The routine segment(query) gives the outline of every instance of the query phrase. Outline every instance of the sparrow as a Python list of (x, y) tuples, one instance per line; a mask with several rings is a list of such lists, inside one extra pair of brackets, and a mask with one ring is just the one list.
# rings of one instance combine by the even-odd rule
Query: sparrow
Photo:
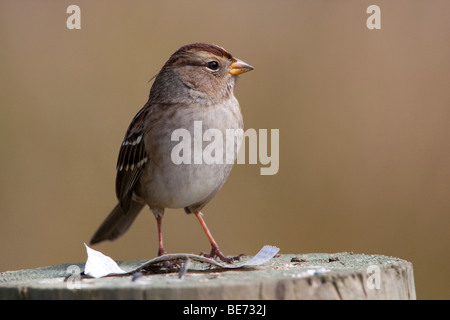
[[(238, 75), (253, 70), (252, 66), (234, 57), (223, 48), (213, 44), (193, 43), (182, 47), (172, 54), (157, 75), (151, 88), (148, 101), (136, 115), (129, 126), (119, 151), (115, 189), (118, 203), (100, 226), (89, 243), (95, 244), (105, 240), (115, 240), (126, 232), (145, 205), (149, 206), (156, 219), (158, 234), (158, 257), (167, 253), (163, 246), (162, 223), (165, 208), (183, 208), (186, 213), (195, 215), (207, 236), (211, 245), (211, 252), (204, 255), (213, 259), (218, 258), (225, 262), (232, 263), (234, 259), (223, 254), (204, 221), (201, 211), (223, 186), (234, 164), (229, 161), (209, 163), (194, 161), (183, 163), (174, 163), (172, 156), (173, 149), (179, 142), (173, 141), (172, 134), (176, 129), (183, 129), (195, 136), (194, 123), (200, 121), (202, 125), (202, 130), (216, 129), (223, 133), (223, 146), (225, 146), (226, 129), (243, 129), (243, 120), (239, 103), (234, 94), (234, 86)], [(236, 139), (233, 146), (237, 149), (241, 142)]]

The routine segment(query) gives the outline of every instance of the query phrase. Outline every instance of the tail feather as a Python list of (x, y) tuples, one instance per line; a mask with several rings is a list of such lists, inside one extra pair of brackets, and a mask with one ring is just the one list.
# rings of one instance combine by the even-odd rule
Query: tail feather
[(132, 201), (130, 206), (127, 212), (125, 214), (118, 203), (116, 206), (104, 221), (95, 233), (91, 239), (90, 244), (95, 244), (101, 242), (105, 240), (114, 240), (123, 235), (129, 228), (137, 216), (144, 206), (145, 205), (138, 202)]

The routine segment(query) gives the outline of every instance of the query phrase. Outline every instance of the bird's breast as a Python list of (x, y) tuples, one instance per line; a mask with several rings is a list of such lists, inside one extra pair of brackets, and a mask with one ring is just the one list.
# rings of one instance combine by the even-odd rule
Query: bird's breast
[(139, 181), (139, 193), (151, 207), (170, 208), (182, 208), (201, 202), (210, 200), (225, 182), (237, 156), (243, 134), (243, 124), (239, 104), (234, 97), (221, 104), (214, 106), (173, 106), (171, 110), (166, 110), (149, 122), (145, 143), (148, 150), (150, 159)]

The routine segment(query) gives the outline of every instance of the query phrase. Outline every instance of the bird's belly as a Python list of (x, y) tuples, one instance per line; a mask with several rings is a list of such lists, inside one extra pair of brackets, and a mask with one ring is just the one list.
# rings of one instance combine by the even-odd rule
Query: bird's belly
[(161, 171), (156, 170), (151, 180), (147, 181), (145, 187), (149, 191), (147, 201), (151, 207), (172, 208), (179, 208), (188, 207), (194, 204), (199, 203), (211, 198), (223, 185), (231, 169), (232, 164), (183, 164), (177, 165), (173, 164), (169, 164)]

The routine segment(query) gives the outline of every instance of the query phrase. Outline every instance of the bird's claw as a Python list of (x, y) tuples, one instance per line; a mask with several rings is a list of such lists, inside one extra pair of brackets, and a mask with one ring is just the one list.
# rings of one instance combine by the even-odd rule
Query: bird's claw
[(237, 256), (226, 256), (218, 249), (220, 248), (214, 248), (214, 246), (209, 254), (203, 252), (199, 255), (215, 260), (217, 258), (219, 258), (221, 261), (232, 264), (235, 261), (239, 261), (244, 254), (241, 254)]

